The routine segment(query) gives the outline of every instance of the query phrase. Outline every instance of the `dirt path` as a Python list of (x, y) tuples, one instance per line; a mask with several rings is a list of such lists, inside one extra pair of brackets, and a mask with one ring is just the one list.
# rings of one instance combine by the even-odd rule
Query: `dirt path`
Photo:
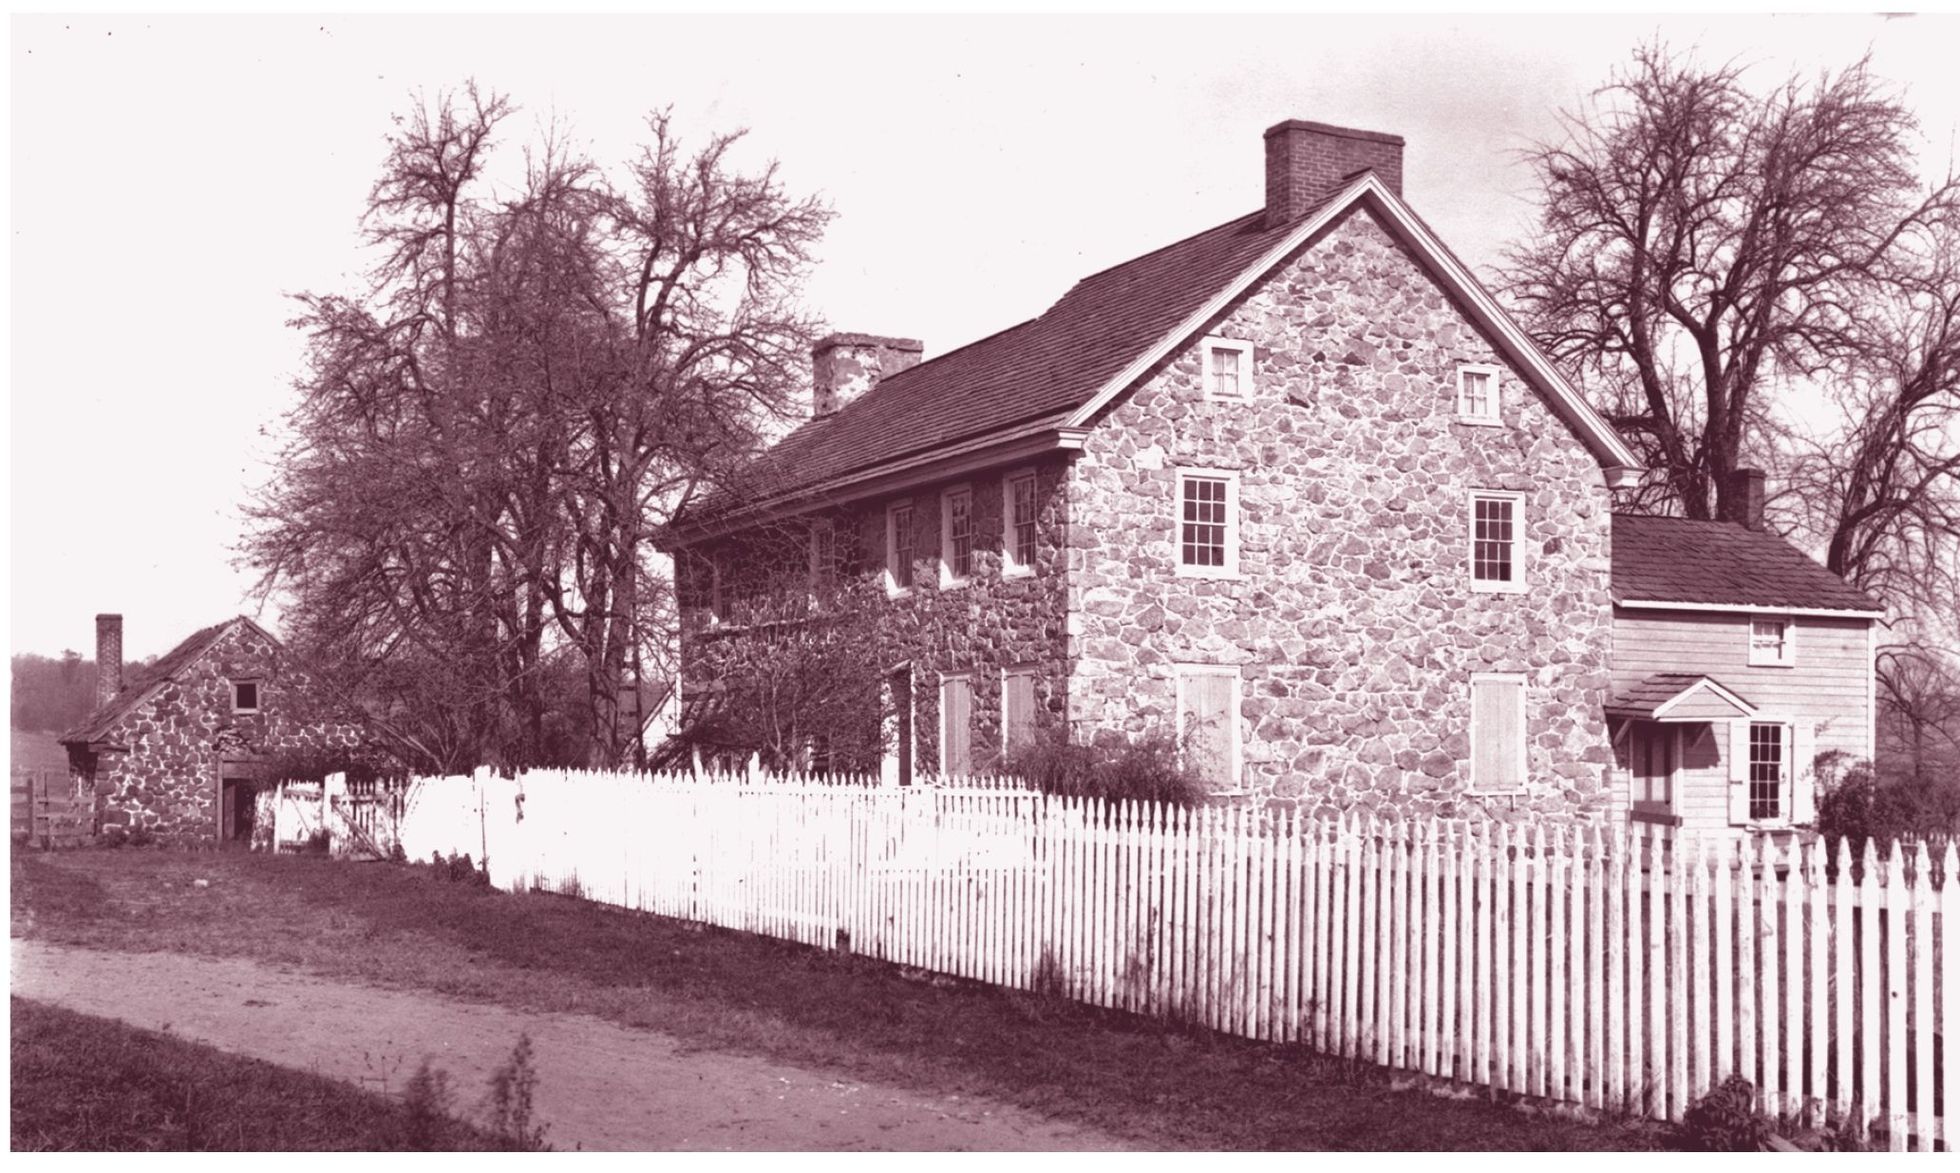
[(554, 1147), (593, 1150), (1071, 1150), (1124, 1148), (1123, 1142), (1094, 1130), (1046, 1120), (1016, 1107), (962, 1097), (933, 1097), (749, 1057), (687, 1047), (674, 1038), (581, 1015), (520, 1012), (423, 993), (362, 986), (285, 972), (245, 960), (200, 958), (164, 953), (108, 953), (18, 939), (12, 941), (12, 993), (205, 1043), (221, 1049), (379, 1089), (398, 1091), (425, 1056), (448, 1073), (461, 1103), (472, 1107), (523, 1031), (531, 1034), (538, 1073), (537, 1112)]

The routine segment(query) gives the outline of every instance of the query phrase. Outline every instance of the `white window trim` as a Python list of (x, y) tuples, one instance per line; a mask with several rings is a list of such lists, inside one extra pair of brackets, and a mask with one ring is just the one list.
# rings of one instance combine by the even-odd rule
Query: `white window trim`
[(726, 607), (720, 557), (715, 555), (708, 555), (709, 567), (708, 627), (721, 627), (726, 619)]
[[(1654, 722), (1630, 722), (1628, 735), (1629, 783), (1629, 804), (1632, 811), (1669, 815), (1677, 814), (1681, 766), (1681, 759), (1689, 743), (1683, 738), (1683, 725)], [(1633, 797), (1633, 791), (1642, 780), (1641, 763), (1634, 759), (1636, 744), (1634, 724), (1648, 725), (1648, 736), (1665, 735), (1668, 740), (1668, 769), (1664, 779), (1667, 798), (1659, 801)]]
[[(1039, 483), (1033, 466), (1010, 471), (1002, 478), (1002, 578), (1028, 577), (1035, 573), (1034, 562), (1023, 564), (1015, 558), (1014, 539), (1018, 523), (1022, 520), (1015, 514), (1013, 487), (1016, 482), (1025, 479), (1035, 484), (1037, 519), (1039, 503)], [(1039, 535), (1037, 527), (1036, 556), (1039, 550)]]
[[(239, 714), (257, 714), (263, 709), (264, 699), (263, 693), (264, 685), (263, 680), (256, 678), (240, 678), (229, 680), (231, 696), (231, 712)], [(254, 687), (255, 695), (255, 703), (249, 707), (241, 706), (238, 701), (239, 687), (248, 684)]]
[[(836, 549), (836, 531), (833, 520), (827, 519), (814, 519), (810, 524), (808, 534), (808, 579), (809, 593), (813, 604), (821, 601), (820, 596), (827, 587), (835, 586), (839, 571)], [(822, 543), (820, 535), (828, 535), (830, 547), (830, 582), (825, 582), (822, 561), (820, 554)]]
[[(1782, 615), (1751, 616), (1746, 621), (1749, 666), (1795, 668), (1795, 639), (1797, 626), (1793, 618)], [(1781, 657), (1769, 656), (1759, 652), (1755, 644), (1754, 625), (1760, 622), (1780, 622), (1785, 626)]]
[[(955, 589), (968, 585), (972, 579), (972, 556), (977, 547), (973, 494), (969, 485), (962, 483), (947, 486), (940, 491), (940, 517), (938, 565), (938, 582), (941, 589)], [(967, 574), (956, 576), (953, 572), (951, 559), (952, 549), (952, 500), (963, 493), (967, 502), (969, 557), (969, 570)]]
[[(1458, 423), (1480, 426), (1503, 426), (1501, 383), (1501, 368), (1493, 364), (1465, 363), (1457, 365), (1455, 414)], [(1489, 379), (1488, 414), (1473, 414), (1465, 409), (1465, 375), (1484, 374)]]
[[(886, 592), (889, 597), (897, 598), (910, 596), (913, 587), (899, 585), (895, 567), (897, 553), (896, 532), (896, 518), (899, 510), (915, 510), (912, 502), (907, 500), (889, 503), (885, 510), (885, 566), (884, 575)], [(916, 572), (917, 552), (914, 548), (912, 574), (916, 584)], [(914, 517), (913, 532), (916, 541), (917, 524)]]
[[(1744, 826), (1760, 829), (1782, 829), (1792, 826), (1795, 803), (1795, 792), (1799, 771), (1795, 760), (1796, 748), (1796, 719), (1785, 715), (1760, 714), (1743, 720), (1745, 727), (1773, 726), (1779, 729), (1783, 775), (1778, 788), (1778, 814), (1770, 818), (1750, 818)], [(1744, 787), (1754, 785), (1747, 780), (1750, 761), (1745, 758), (1743, 762)], [(1753, 734), (1746, 739), (1753, 744)]]
[[(1239, 577), (1239, 550), (1240, 528), (1239, 473), (1235, 470), (1180, 467), (1177, 471), (1173, 507), (1172, 558), (1178, 577), (1234, 579)], [(1182, 539), (1184, 488), (1191, 479), (1220, 480), (1226, 484), (1225, 509), (1224, 564), (1217, 567), (1187, 565), (1182, 560)]]
[[(1530, 687), (1525, 674), (1488, 672), (1471, 674), (1469, 696), (1470, 719), (1468, 725), (1470, 756), (1466, 769), (1468, 776), (1466, 788), (1469, 793), (1485, 796), (1524, 794), (1529, 776), (1529, 713)], [(1520, 690), (1520, 718), (1518, 725), (1517, 759), (1524, 777), (1514, 782), (1502, 785), (1481, 785), (1475, 775), (1475, 764), (1477, 760), (1478, 735), (1474, 698), (1476, 687), (1479, 683), (1516, 684)]]
[[(1226, 402), (1244, 402), (1252, 398), (1253, 388), (1254, 343), (1247, 341), (1207, 336), (1200, 343), (1200, 384), (1204, 399)], [(1214, 393), (1210, 375), (1212, 354), (1219, 351), (1231, 351), (1240, 354), (1238, 390), (1235, 394)]]
[[(973, 678), (971, 673), (941, 673), (939, 691), (939, 736), (938, 743), (939, 773), (948, 776), (968, 776), (972, 774), (973, 743), (972, 738), (972, 716), (971, 707)], [(968, 756), (967, 771), (965, 775), (953, 775), (946, 760), (946, 751), (950, 738), (950, 729), (947, 717), (947, 686), (955, 682), (967, 683), (969, 700)]]
[[(999, 732), (999, 742), (1003, 757), (1011, 750), (1008, 741), (1009, 723), (1009, 696), (1007, 682), (1010, 677), (1023, 674), (1039, 685), (1039, 664), (1015, 664), (1002, 668), (1000, 676), (999, 709), (1000, 713)], [(1038, 734), (1038, 722), (1027, 732), (1031, 742)], [(1030, 689), (1036, 699), (1038, 708), (1038, 689)]]
[[(1466, 573), (1473, 591), (1491, 593), (1524, 593), (1527, 589), (1528, 560), (1526, 554), (1525, 495), (1518, 491), (1474, 489), (1469, 492), (1466, 503)], [(1475, 571), (1476, 505), (1479, 500), (1506, 500), (1512, 504), (1513, 537), (1512, 542), (1512, 578), (1508, 581), (1477, 579)]]
[(1230, 695), (1228, 706), (1230, 739), (1228, 777), (1224, 784), (1227, 790), (1235, 791), (1242, 788), (1243, 770), (1243, 674), (1240, 665), (1208, 663), (1175, 663), (1173, 667), (1174, 679), (1174, 727), (1181, 757), (1183, 739), (1186, 731), (1185, 680), (1198, 677), (1224, 677), (1230, 680)]

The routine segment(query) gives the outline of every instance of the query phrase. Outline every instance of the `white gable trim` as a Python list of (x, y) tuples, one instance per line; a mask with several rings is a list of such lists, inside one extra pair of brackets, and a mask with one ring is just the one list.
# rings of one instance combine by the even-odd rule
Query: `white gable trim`
[[(1705, 689), (1738, 710), (1738, 717), (1728, 719), (1755, 719), (1760, 711), (1757, 707), (1710, 677), (1703, 676), (1654, 709), (1650, 719), (1659, 722), (1669, 721), (1669, 712), (1697, 692)], [(1706, 718), (1692, 718), (1691, 720), (1700, 721)]]
[(1271, 273), (1288, 255), (1366, 196), (1371, 197), (1404, 242), (1440, 275), (1445, 286), (1468, 306), (1477, 323), (1496, 336), (1509, 353), (1569, 413), (1579, 435), (1605, 469), (1610, 487), (1628, 483), (1640, 472), (1638, 457), (1562, 375), (1516, 322), (1403, 203), (1370, 171), (1351, 183), (1245, 270), (1239, 276), (1108, 382), (1066, 422), (1072, 427), (1085, 427), (1108, 404), (1144, 374), (1203, 330), (1225, 307)]
[(1882, 619), (1886, 612), (1879, 610), (1812, 608), (1758, 605), (1622, 599), (1613, 601), (1616, 607), (1630, 609), (1672, 610), (1763, 615), (1778, 617), (1789, 616), (1852, 619)]

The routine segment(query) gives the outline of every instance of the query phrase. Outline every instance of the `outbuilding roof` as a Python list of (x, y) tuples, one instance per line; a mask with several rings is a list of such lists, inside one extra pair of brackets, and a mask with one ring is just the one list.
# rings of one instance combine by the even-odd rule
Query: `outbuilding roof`
[(1612, 527), (1611, 592), (1616, 604), (1823, 611), (1868, 616), (1883, 615), (1884, 605), (1819, 564), (1778, 535), (1732, 522), (1615, 514)]
[(247, 616), (237, 616), (195, 632), (149, 665), (127, 683), (116, 696), (95, 711), (85, 723), (60, 737), (61, 744), (81, 744), (99, 740), (121, 719), (137, 708), (163, 685), (174, 678), (216, 644), (223, 634), (236, 624), (247, 624), (278, 647), (278, 640)]

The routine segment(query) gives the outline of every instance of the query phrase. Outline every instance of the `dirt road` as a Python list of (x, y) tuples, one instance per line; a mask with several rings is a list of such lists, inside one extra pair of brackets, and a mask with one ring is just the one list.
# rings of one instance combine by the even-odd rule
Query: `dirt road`
[(460, 1104), (473, 1105), (522, 1032), (531, 1035), (538, 1073), (537, 1112), (554, 1147), (594, 1150), (1078, 1150), (1128, 1147), (1110, 1135), (1042, 1118), (1012, 1106), (962, 1097), (923, 1096), (900, 1088), (865, 1084), (746, 1056), (689, 1048), (671, 1037), (580, 1015), (525, 1013), (413, 991), (381, 989), (288, 973), (245, 960), (101, 952), (18, 939), (12, 941), (12, 993), (201, 1042), (221, 1049), (397, 1093), (424, 1057), (448, 1073)]

